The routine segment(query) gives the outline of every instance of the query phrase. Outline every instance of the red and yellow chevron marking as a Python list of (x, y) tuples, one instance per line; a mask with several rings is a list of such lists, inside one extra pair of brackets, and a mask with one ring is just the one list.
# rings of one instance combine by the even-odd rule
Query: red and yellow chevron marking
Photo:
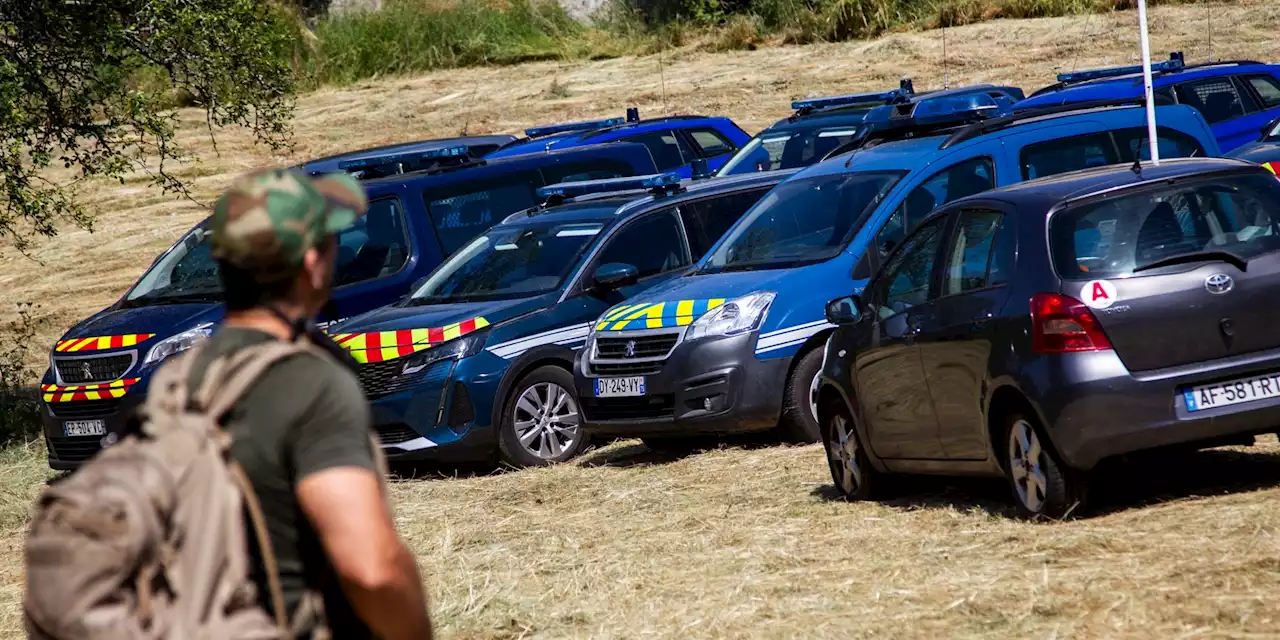
[(108, 350), (134, 346), (151, 338), (156, 334), (125, 334), (127, 335), (93, 337), (72, 339), (59, 341), (53, 349), (57, 352), (78, 352)]
[(1265, 162), (1261, 165), (1272, 173), (1280, 176), (1280, 162)]
[(350, 352), (355, 359), (362, 364), (382, 362), (410, 355), (486, 327), (491, 324), (481, 316), (440, 328), (422, 329), (411, 329), (392, 331), (361, 333), (340, 333), (333, 336), (335, 341)]
[(139, 382), (138, 378), (117, 380), (113, 382), (100, 384), (69, 386), (60, 386), (53, 384), (46, 384), (41, 386), (44, 402), (53, 403), (92, 400), (103, 400), (123, 397), (131, 386)]

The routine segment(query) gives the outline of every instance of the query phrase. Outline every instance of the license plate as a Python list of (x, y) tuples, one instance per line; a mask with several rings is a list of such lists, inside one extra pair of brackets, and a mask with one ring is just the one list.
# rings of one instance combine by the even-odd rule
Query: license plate
[(626, 378), (599, 378), (595, 380), (595, 396), (600, 397), (632, 397), (645, 395), (646, 390), (644, 377), (628, 377)]
[(1183, 395), (1187, 410), (1193, 412), (1272, 398), (1280, 397), (1280, 374), (1267, 374), (1207, 385), (1191, 387), (1184, 390)]
[(70, 421), (64, 422), (64, 431), (67, 436), (93, 436), (105, 434), (105, 426), (103, 420), (83, 420), (81, 421)]

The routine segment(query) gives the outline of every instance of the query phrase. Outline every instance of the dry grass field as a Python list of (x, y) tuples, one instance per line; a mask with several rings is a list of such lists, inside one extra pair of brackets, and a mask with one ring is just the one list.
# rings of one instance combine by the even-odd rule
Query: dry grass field
[[(633, 441), (618, 442), (558, 468), (482, 476), (399, 481), (393, 485), (400, 524), (424, 567), (442, 636), (451, 638), (712, 637), (1054, 637), (1161, 638), (1280, 637), (1280, 444), (1271, 437), (1258, 447), (1118, 463), (1103, 471), (1097, 507), (1088, 519), (1056, 524), (1023, 523), (1008, 518), (1006, 490), (998, 481), (905, 480), (895, 500), (851, 505), (835, 500), (820, 448), (743, 445), (682, 457), (660, 457)], [(667, 56), (449, 71), (325, 90), (299, 98), (294, 155), (273, 158), (236, 131), (222, 134), (215, 155), (196, 113), (184, 113), (183, 140), (204, 159), (176, 170), (191, 181), (195, 202), (176, 200), (147, 189), (143, 175), (120, 184), (84, 184), (82, 194), (99, 216), (94, 232), (70, 229), (37, 247), (32, 261), (0, 246), (0, 285), (6, 306), (23, 300), (40, 303), (41, 343), (32, 365), (65, 327), (114, 300), (160, 250), (203, 216), (219, 189), (240, 172), (361, 146), (451, 134), (514, 131), (534, 123), (619, 114), (629, 104), (651, 115), (664, 111), (730, 114), (752, 131), (785, 114), (791, 98), (891, 86), (906, 75), (921, 89), (939, 87), (944, 77), (941, 32), (899, 33), (875, 41), (714, 54), (672, 50)], [(949, 30), (946, 74), (952, 83), (1011, 82), (1031, 89), (1050, 82), (1055, 71), (1132, 62), (1137, 52), (1134, 13), (993, 23)], [(1156, 8), (1150, 20), (1155, 51), (1183, 50), (1194, 61), (1206, 56), (1206, 11), (1213, 11), (1214, 57), (1276, 58), (1280, 4), (1252, 3)], [(27, 508), (46, 477), (42, 449), (35, 445), (0, 453), (0, 637), (20, 635), (21, 545)]]

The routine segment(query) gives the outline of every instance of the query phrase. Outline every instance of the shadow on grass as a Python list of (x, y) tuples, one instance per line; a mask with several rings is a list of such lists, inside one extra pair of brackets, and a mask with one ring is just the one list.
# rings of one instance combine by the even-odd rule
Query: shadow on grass
[(671, 445), (656, 449), (640, 442), (634, 442), (621, 447), (598, 450), (586, 454), (577, 464), (583, 467), (601, 467), (624, 468), (668, 464), (708, 451), (723, 448), (733, 448), (750, 450), (774, 446), (782, 446), (774, 434), (767, 432), (736, 434), (720, 437), (702, 437), (673, 441)]
[[(1088, 506), (1074, 517), (1090, 518), (1186, 498), (1245, 493), (1280, 486), (1280, 454), (1236, 449), (1212, 449), (1195, 452), (1170, 452), (1148, 453), (1108, 461), (1095, 469), (1091, 477), (1091, 488)], [(1005, 480), (1000, 478), (963, 478), (936, 476), (904, 476), (890, 476), (890, 495), (877, 501), (885, 505), (913, 509), (948, 508), (976, 508), (995, 515), (1012, 517), (1015, 513), (1011, 492)], [(815, 497), (835, 501), (844, 500), (832, 484), (815, 487), (812, 493)]]

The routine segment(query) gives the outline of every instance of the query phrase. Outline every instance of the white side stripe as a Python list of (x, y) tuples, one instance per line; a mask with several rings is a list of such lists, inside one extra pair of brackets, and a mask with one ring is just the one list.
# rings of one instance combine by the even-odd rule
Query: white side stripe
[(835, 325), (823, 321), (818, 324), (802, 325), (801, 327), (790, 330), (784, 333), (774, 333), (767, 337), (762, 337), (757, 341), (756, 353), (785, 348), (802, 343), (810, 337)]
[(398, 449), (404, 451), (415, 451), (430, 448), (437, 446), (434, 442), (423, 437), (419, 437), (411, 440), (399, 443), (382, 445), (382, 449)]
[(590, 323), (585, 324), (559, 328), (492, 346), (486, 349), (492, 353), (505, 359), (511, 359), (532, 348), (549, 344), (558, 344), (562, 345), (585, 341), (590, 331)]
[(778, 335), (789, 332), (808, 328), (820, 325), (828, 324), (826, 320), (818, 320), (815, 321), (792, 326), (761, 334), (760, 337), (762, 339)]

